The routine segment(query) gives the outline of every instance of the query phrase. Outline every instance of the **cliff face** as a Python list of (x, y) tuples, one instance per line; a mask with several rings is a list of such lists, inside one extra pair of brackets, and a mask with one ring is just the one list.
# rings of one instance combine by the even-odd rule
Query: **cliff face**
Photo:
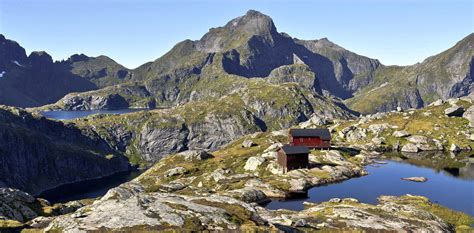
[[(308, 119), (314, 114), (325, 119), (348, 119), (355, 116), (336, 101), (312, 93), (312, 89), (306, 88), (302, 85), (310, 83), (314, 79), (309, 78), (301, 84), (293, 83), (280, 83), (274, 84), (264, 79), (239, 79), (237, 83), (233, 77), (221, 80), (237, 87), (234, 91), (220, 97), (194, 101), (172, 108), (137, 112), (129, 114), (101, 116), (93, 116), (83, 119), (78, 119), (74, 122), (80, 129), (93, 131), (105, 139), (110, 146), (125, 153), (134, 162), (149, 164), (158, 161), (165, 155), (189, 149), (205, 149), (214, 150), (244, 135), (251, 133), (290, 127)], [(208, 90), (219, 89), (219, 86), (208, 84)], [(203, 93), (193, 93), (193, 98), (201, 99), (197, 96)], [(273, 81), (278, 82), (276, 75)]]
[(20, 189), (35, 194), (62, 184), (104, 176), (129, 169), (129, 164), (125, 157), (108, 146), (108, 144), (92, 132), (83, 132), (71, 125), (66, 125), (60, 122), (51, 121), (44, 118), (36, 117), (20, 109), (1, 107), (0, 112), (0, 185)]

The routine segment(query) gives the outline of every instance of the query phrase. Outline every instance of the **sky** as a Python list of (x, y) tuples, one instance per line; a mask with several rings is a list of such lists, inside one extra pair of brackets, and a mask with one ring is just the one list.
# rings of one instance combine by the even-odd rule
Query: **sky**
[(33, 51), (46, 51), (56, 60), (66, 59), (74, 53), (83, 53), (89, 56), (106, 55), (128, 68), (134, 68), (146, 62), (155, 60), (167, 52), (177, 43), (186, 39), (198, 40), (212, 27), (222, 26), (232, 19), (245, 14), (250, 8), (271, 16), (279, 32), (287, 32), (290, 36), (302, 39), (315, 39), (326, 38), (349, 50), (365, 56), (379, 59), (384, 65), (408, 65), (423, 61), (427, 57), (444, 51), (466, 36), (474, 31), (474, 0), (468, 0), (228, 0), (60, 0), (0, 0), (0, 33), (9, 39), (15, 40), (29, 53)]

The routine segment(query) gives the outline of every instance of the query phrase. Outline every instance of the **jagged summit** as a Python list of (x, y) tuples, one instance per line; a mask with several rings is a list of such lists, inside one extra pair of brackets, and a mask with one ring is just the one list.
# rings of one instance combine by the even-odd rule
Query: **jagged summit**
[(256, 36), (268, 41), (272, 42), (276, 36), (280, 36), (277, 31), (272, 19), (266, 15), (254, 10), (249, 10), (245, 15), (236, 18), (230, 21), (223, 27), (211, 28), (197, 43), (196, 48), (201, 51), (208, 52), (220, 52), (234, 48), (243, 45), (254, 36)]

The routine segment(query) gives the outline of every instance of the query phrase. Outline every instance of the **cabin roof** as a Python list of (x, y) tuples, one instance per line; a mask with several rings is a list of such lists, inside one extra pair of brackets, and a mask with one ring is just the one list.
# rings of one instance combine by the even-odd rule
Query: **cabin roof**
[(330, 131), (326, 128), (318, 128), (314, 129), (290, 129), (290, 135), (294, 137), (319, 137), (324, 140), (330, 140), (331, 138)]
[(309, 153), (309, 148), (305, 146), (295, 146), (285, 145), (282, 147), (281, 148), (285, 154), (289, 155), (290, 154), (305, 154)]

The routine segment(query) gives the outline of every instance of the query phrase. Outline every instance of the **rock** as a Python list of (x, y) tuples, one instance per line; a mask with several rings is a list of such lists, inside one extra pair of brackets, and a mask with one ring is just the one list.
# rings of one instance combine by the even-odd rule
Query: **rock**
[(265, 193), (258, 189), (249, 187), (245, 187), (245, 188), (234, 190), (227, 192), (230, 196), (239, 200), (243, 201), (247, 203), (257, 203), (259, 204), (269, 202), (270, 200), (265, 194)]
[(368, 137), (367, 136), (365, 129), (357, 128), (353, 129), (355, 130), (350, 131), (345, 135), (347, 139), (347, 141), (352, 142), (361, 142), (359, 141), (364, 140)]
[(260, 156), (266, 159), (276, 159), (278, 154), (277, 152), (268, 152), (264, 153)]
[(444, 100), (440, 99), (439, 99), (435, 101), (430, 104), (429, 106), (440, 106), (444, 104)]
[(317, 115), (313, 114), (308, 121), (303, 122), (298, 125), (302, 128), (306, 128), (314, 126), (322, 126), (326, 125), (330, 123), (331, 122), (326, 119), (327, 118), (323, 118)]
[(0, 219), (11, 220), (15, 220), (20, 222), (24, 222), (37, 217), (38, 215), (35, 206), (40, 206), (39, 202), (35, 198), (29, 194), (19, 190), (10, 188), (0, 188)]
[(394, 131), (392, 135), (393, 136), (399, 138), (406, 137), (410, 136), (410, 133), (406, 132), (408, 131), (402, 130), (400, 131)]
[(271, 161), (268, 165), (266, 169), (268, 171), (272, 173), (273, 174), (283, 174), (283, 170), (275, 161)]
[(474, 127), (474, 105), (470, 106), (466, 111), (465, 113), (464, 111), (463, 117), (469, 121), (469, 125), (470, 127)]
[(403, 152), (408, 152), (415, 153), (419, 152), (419, 148), (415, 145), (411, 143), (408, 143), (404, 145), (401, 150)]
[(250, 179), (245, 183), (245, 187), (249, 187), (256, 188), (262, 191), (269, 197), (277, 197), (282, 198), (286, 197), (286, 193), (283, 191), (276, 188), (269, 184), (265, 183), (260, 179)]
[(464, 112), (464, 108), (461, 106), (454, 105), (446, 109), (445, 110), (444, 112), (446, 116), (453, 117), (460, 117), (462, 116)]
[(451, 144), (450, 149), (451, 152), (460, 152), (461, 150), (461, 148), (455, 144), (453, 144), (455, 143)]
[(55, 217), (46, 217), (40, 216), (35, 218), (29, 222), (28, 221), (28, 225), (32, 227), (33, 228), (41, 228), (39, 229), (45, 228), (51, 223), (54, 218)]
[(246, 162), (244, 169), (248, 171), (255, 171), (259, 166), (265, 162), (265, 158), (261, 157), (253, 156), (254, 157), (250, 157)]
[(384, 144), (385, 140), (384, 138), (380, 137), (373, 137), (371, 141), (376, 145), (380, 145)]
[(307, 223), (305, 219), (299, 219), (293, 223), (292, 226), (297, 227), (303, 227), (307, 226)]
[(257, 145), (251, 140), (247, 140), (249, 139), (245, 140), (244, 140), (242, 144), (242, 147), (247, 148)]
[(208, 159), (213, 157), (212, 155), (203, 150), (190, 150), (182, 152), (176, 155), (181, 156), (186, 160), (190, 161), (197, 160), (203, 160)]
[(403, 112), (403, 107), (402, 109), (399, 105), (396, 109), (397, 112)]
[(283, 146), (283, 144), (281, 143), (275, 143), (273, 144), (266, 149), (265, 148), (264, 153), (268, 152), (272, 152), (277, 150)]
[(304, 178), (300, 178), (300, 179), (291, 180), (290, 185), (291, 185), (290, 190), (291, 191), (303, 191), (307, 190), (307, 189), (310, 185), (310, 183), (305, 179)]
[[(134, 191), (125, 191), (129, 189), (128, 184), (119, 186), (119, 188), (131, 195), (120, 198), (101, 199), (86, 207), (79, 209), (75, 214), (56, 217), (45, 230), (47, 232), (53, 230), (60, 232), (69, 232), (102, 231), (105, 229), (108, 231), (131, 231), (131, 229), (164, 229), (180, 229), (183, 231), (201, 231), (205, 230), (216, 231), (225, 229), (230, 230), (238, 230), (240, 226), (233, 219), (239, 219), (248, 222), (257, 226), (264, 226), (265, 222), (252, 205), (227, 196), (217, 195), (213, 195), (206, 197), (197, 197), (158, 192), (147, 193), (143, 191), (138, 192)], [(236, 215), (234, 210), (238, 210), (239, 215)], [(105, 194), (108, 196), (113, 197), (113, 195)], [(115, 192), (113, 189), (108, 192)]]
[(414, 135), (409, 137), (406, 139), (410, 142), (417, 144), (424, 144), (429, 143), (429, 139), (427, 137), (418, 135)]
[(378, 135), (387, 129), (391, 128), (390, 127), (390, 125), (386, 123), (382, 123), (384, 124), (374, 124), (369, 126), (368, 129), (368, 130), (372, 132), (373, 134)]
[(225, 179), (227, 177), (223, 174), (225, 174), (225, 171), (223, 169), (219, 168), (220, 169), (217, 169), (210, 174), (207, 178), (210, 179), (214, 180), (215, 183), (216, 181), (216, 183), (220, 181), (221, 180)]
[(426, 182), (428, 179), (425, 177), (408, 177), (406, 178), (400, 178), (403, 180), (417, 182)]
[(177, 168), (173, 168), (168, 170), (164, 172), (164, 176), (167, 177), (175, 176), (184, 174), (188, 172), (186, 168), (182, 167), (175, 167)]

